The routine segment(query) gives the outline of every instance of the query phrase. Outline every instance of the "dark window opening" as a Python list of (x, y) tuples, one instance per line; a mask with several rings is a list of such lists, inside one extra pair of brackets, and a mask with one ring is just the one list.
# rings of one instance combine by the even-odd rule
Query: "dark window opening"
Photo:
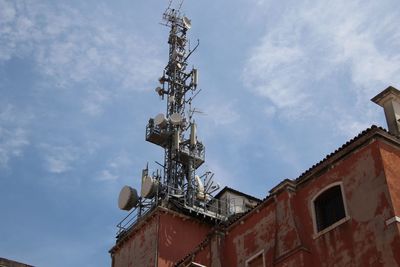
[(314, 202), (317, 230), (319, 232), (332, 225), (346, 216), (345, 211), (341, 189), (340, 185), (338, 185), (328, 189), (316, 198)]

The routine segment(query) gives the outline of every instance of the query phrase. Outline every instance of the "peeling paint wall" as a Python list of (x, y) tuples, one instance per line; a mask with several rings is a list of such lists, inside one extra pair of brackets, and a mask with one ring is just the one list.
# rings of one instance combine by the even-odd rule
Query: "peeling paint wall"
[[(400, 151), (392, 146), (385, 143), (381, 143), (380, 146), (380, 150), (386, 179), (393, 208), (393, 216), (400, 217)], [(392, 240), (391, 247), (398, 249), (394, 251), (395, 260), (398, 266), (400, 266), (400, 250), (399, 252), (400, 244), (400, 238), (395, 238), (397, 239)], [(397, 232), (398, 237), (400, 234), (400, 222), (394, 222), (387, 226), (392, 231)]]
[(211, 228), (210, 224), (202, 223), (196, 219), (185, 216), (174, 215), (169, 213), (160, 213), (160, 224), (158, 240), (159, 242), (159, 247), (158, 262), (160, 267), (173, 266), (173, 264), (181, 259), (188, 254), (205, 239)]
[(157, 229), (158, 220), (157, 216), (153, 216), (141, 224), (136, 231), (133, 231), (131, 235), (124, 241), (119, 244), (120, 247), (112, 254), (113, 260), (113, 267), (131, 267), (144, 266), (148, 267), (155, 266), (156, 259), (157, 237), (158, 236)]
[[(283, 183), (261, 204), (227, 228), (224, 233), (213, 231), (210, 224), (203, 223), (197, 219), (171, 212), (160, 212), (145, 224), (114, 252), (114, 262), (116, 267), (137, 266), (154, 266), (156, 256), (159, 267), (170, 266), (191, 253), (187, 260), (213, 267), (233, 266), (243, 267), (252, 259), (256, 259), (259, 265), (260, 259), (257, 255), (262, 254), (265, 266), (293, 267), (324, 266), (400, 266), (400, 223), (394, 220), (387, 222), (395, 216), (400, 217), (400, 147), (377, 138), (354, 148), (346, 150), (324, 167), (294, 182)], [(334, 225), (320, 232), (316, 232), (313, 201), (317, 195), (333, 185), (341, 185), (345, 206), (346, 216)]]
[(380, 143), (380, 150), (386, 178), (387, 183), (389, 187), (389, 190), (392, 201), (392, 204), (394, 209), (394, 213), (398, 216), (400, 216), (400, 193), (399, 195), (400, 189), (400, 151), (385, 143)]
[[(288, 186), (275, 193), (272, 200), (267, 201), (258, 212), (253, 211), (231, 227), (225, 241), (223, 266), (245, 266), (246, 261), (261, 250), (264, 252), (266, 266), (400, 266), (400, 241), (398, 223), (387, 226), (385, 221), (395, 215), (400, 216), (400, 149), (376, 140), (355, 151), (351, 151), (340, 160), (332, 164), (324, 171), (297, 186), (295, 190)], [(320, 191), (334, 183), (341, 183), (347, 212), (347, 217), (343, 219), (343, 223), (322, 234), (315, 234), (313, 216), (313, 199)]]
[(272, 259), (275, 253), (274, 248), (275, 248), (276, 218), (275, 206), (273, 202), (270, 203), (273, 205), (268, 205), (261, 209), (257, 212), (253, 212), (252, 215), (237, 222), (235, 226), (227, 232), (223, 252), (223, 266), (245, 266), (246, 260), (261, 250), (264, 250), (264, 257), (268, 259)]
[(314, 236), (313, 221), (311, 220), (307, 223), (307, 217), (301, 218), (307, 226), (309, 234), (306, 242), (312, 254), (313, 263), (322, 266), (397, 266), (394, 256), (400, 247), (391, 247), (392, 241), (399, 238), (398, 234), (385, 226), (385, 221), (393, 212), (381, 158), (379, 142), (376, 141), (361, 149), (351, 153), (327, 172), (303, 186), (299, 191), (298, 197), (304, 197), (308, 210), (308, 218), (312, 215), (312, 197), (321, 189), (334, 182), (342, 182), (344, 193), (344, 199), (348, 214), (349, 220), (322, 235)]
[[(185, 215), (163, 209), (158, 209), (145, 221), (140, 223), (125, 239), (121, 239), (112, 250), (113, 267), (150, 267), (154, 266), (165, 267), (169, 267), (174, 265), (178, 261), (188, 254), (206, 238), (211, 229), (210, 225), (199, 220)], [(205, 249), (206, 253), (204, 258), (203, 263), (209, 263), (211, 255), (210, 250)]]

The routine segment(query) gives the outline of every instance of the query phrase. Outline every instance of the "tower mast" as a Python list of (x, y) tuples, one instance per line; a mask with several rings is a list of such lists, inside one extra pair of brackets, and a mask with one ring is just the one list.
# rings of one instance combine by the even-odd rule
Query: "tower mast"
[[(193, 68), (188, 71), (188, 59), (197, 46), (191, 51), (189, 47), (189, 41), (187, 37), (187, 32), (191, 27), (191, 21), (186, 17), (181, 15), (179, 10), (168, 8), (163, 15), (164, 24), (170, 28), (168, 39), (169, 49), (168, 63), (164, 70), (163, 76), (159, 80), (161, 86), (156, 88), (156, 92), (167, 102), (167, 112), (165, 117), (161, 113), (155, 118), (154, 123), (150, 122), (148, 126), (146, 140), (163, 147), (165, 151), (164, 164), (164, 183), (167, 187), (167, 195), (173, 194), (178, 195), (184, 194), (188, 204), (192, 203), (195, 183), (195, 171), (204, 161), (204, 147), (202, 143), (197, 140), (196, 131), (196, 125), (192, 118), (187, 106), (191, 104), (194, 94), (197, 89), (198, 77), (198, 70)], [(164, 137), (162, 142), (154, 142), (154, 138), (150, 135), (160, 133)], [(190, 135), (186, 134), (190, 129)]]
[(155, 90), (161, 99), (166, 102), (166, 112), (149, 119), (146, 129), (146, 140), (164, 149), (164, 160), (161, 171), (150, 174), (148, 165), (142, 171), (142, 183), (139, 197), (136, 189), (126, 186), (121, 190), (119, 198), (119, 208), (125, 210), (130, 210), (134, 208), (118, 225), (119, 231), (118, 235), (126, 230), (127, 226), (145, 214), (154, 207), (158, 205), (169, 207), (173, 204), (190, 212), (194, 211), (218, 220), (225, 220), (226, 216), (219, 213), (219, 202), (211, 197), (211, 194), (219, 189), (219, 185), (212, 182), (213, 174), (208, 171), (201, 176), (197, 175), (197, 170), (205, 162), (205, 147), (197, 138), (197, 126), (193, 118), (195, 110), (191, 108), (192, 101), (200, 91), (198, 87), (198, 69), (188, 67), (188, 60), (199, 45), (199, 40), (194, 48), (190, 49), (190, 42), (187, 36), (187, 32), (191, 27), (191, 20), (180, 13), (181, 2), (178, 9), (171, 8), (172, 0), (163, 15), (163, 24), (169, 28), (168, 43), (168, 61), (159, 80), (159, 85)]

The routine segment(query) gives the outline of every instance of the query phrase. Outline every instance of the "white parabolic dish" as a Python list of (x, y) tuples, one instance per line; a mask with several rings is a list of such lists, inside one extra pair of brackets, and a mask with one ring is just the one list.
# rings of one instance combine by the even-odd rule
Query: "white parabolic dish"
[(154, 118), (154, 122), (156, 126), (164, 126), (166, 124), (167, 120), (164, 114), (161, 113), (159, 114)]
[(182, 19), (183, 25), (184, 23), (185, 28), (190, 29), (191, 27), (191, 20), (188, 18), (184, 16)]
[(174, 113), (170, 116), (170, 120), (173, 125), (178, 125), (182, 123), (183, 119), (182, 115), (178, 113)]

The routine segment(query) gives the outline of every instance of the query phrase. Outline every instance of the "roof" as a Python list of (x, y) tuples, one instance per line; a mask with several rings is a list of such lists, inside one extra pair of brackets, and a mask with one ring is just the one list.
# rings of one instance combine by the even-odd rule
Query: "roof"
[(373, 125), (371, 127), (363, 131), (355, 137), (344, 144), (333, 152), (329, 154), (323, 159), (319, 162), (315, 164), (303, 173), (295, 180), (296, 184), (303, 182), (305, 180), (311, 176), (315, 175), (320, 169), (325, 167), (334, 161), (337, 161), (350, 152), (360, 147), (376, 136), (380, 136), (393, 143), (400, 145), (400, 137), (390, 133), (383, 128)]
[(0, 257), (0, 266), (4, 266), (21, 267), (32, 267), (34, 266), (30, 265), (19, 262)]
[(299, 185), (307, 181), (308, 180), (320, 175), (325, 171), (329, 169), (329, 166), (335, 162), (341, 159), (353, 151), (369, 143), (374, 138), (378, 136), (383, 138), (389, 142), (393, 143), (400, 147), (400, 137), (388, 132), (384, 128), (373, 125), (371, 127), (363, 131), (355, 137), (344, 144), (333, 152), (327, 155), (327, 156), (304, 172), (297, 178), (293, 180), (289, 179), (285, 179), (269, 191), (270, 194), (265, 197), (259, 204), (252, 209), (242, 214), (233, 220), (229, 221), (227, 227), (231, 227), (236, 222), (245, 217), (261, 206), (266, 204), (270, 199), (271, 201), (273, 195), (277, 194), (281, 190), (288, 187), (294, 190)]
[(226, 192), (230, 192), (247, 198), (253, 200), (257, 202), (261, 202), (262, 200), (253, 196), (247, 194), (239, 191), (235, 189), (231, 188), (227, 186), (226, 186), (220, 191), (219, 191), (217, 195), (213, 197), (216, 199), (218, 199)]

